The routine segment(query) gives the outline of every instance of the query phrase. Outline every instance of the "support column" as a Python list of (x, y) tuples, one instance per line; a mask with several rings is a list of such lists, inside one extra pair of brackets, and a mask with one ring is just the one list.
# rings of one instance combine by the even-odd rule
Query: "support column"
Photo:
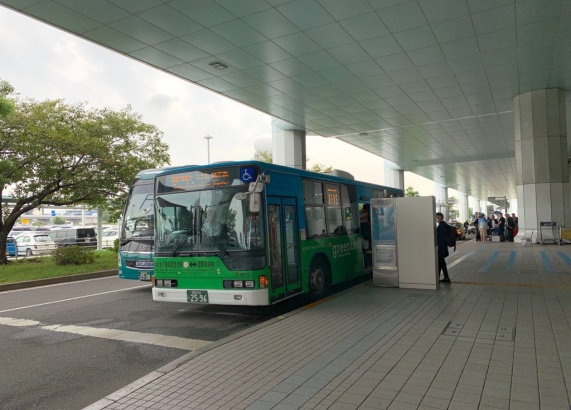
[(480, 200), (480, 213), (483, 213), (486, 217), (488, 216), (487, 205), (487, 200)]
[(272, 120), (272, 153), (273, 163), (301, 169), (306, 169), (306, 134), (305, 130), (286, 129), (287, 124), (280, 120)]
[(467, 194), (459, 193), (459, 212), (458, 221), (459, 221), (463, 223), (467, 220), (468, 220), (468, 196)]
[(444, 219), (447, 223), (449, 219), (448, 204), (448, 188), (435, 182), (434, 188), (435, 190), (435, 196), (436, 208), (437, 212), (441, 212), (444, 216)]
[(384, 185), (395, 188), (400, 189), (404, 191), (404, 170), (398, 165), (384, 159)]
[(521, 241), (521, 236), (533, 230), (535, 239), (539, 230), (540, 222), (551, 221), (563, 226), (571, 226), (571, 201), (569, 181), (569, 167), (567, 161), (567, 147), (565, 94), (563, 90), (555, 89), (544, 89), (524, 93), (514, 97), (514, 124), (516, 171), (516, 179), (519, 233), (515, 241)]

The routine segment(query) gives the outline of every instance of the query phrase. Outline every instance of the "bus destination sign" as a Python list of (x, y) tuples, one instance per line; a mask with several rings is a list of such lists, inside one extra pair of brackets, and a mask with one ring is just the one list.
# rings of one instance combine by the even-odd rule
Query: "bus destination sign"
[(167, 185), (171, 186), (173, 190), (199, 190), (209, 188), (215, 188), (232, 184), (232, 180), (230, 179), (228, 170), (218, 170), (208, 173), (197, 171), (188, 172), (170, 175), (167, 176)]

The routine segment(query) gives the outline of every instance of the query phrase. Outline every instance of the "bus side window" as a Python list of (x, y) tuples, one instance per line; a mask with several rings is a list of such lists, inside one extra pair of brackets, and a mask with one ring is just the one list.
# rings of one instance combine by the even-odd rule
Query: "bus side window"
[(324, 207), (316, 206), (306, 206), (305, 208), (307, 227), (307, 236), (312, 237), (318, 235), (323, 235), (326, 231), (325, 220)]

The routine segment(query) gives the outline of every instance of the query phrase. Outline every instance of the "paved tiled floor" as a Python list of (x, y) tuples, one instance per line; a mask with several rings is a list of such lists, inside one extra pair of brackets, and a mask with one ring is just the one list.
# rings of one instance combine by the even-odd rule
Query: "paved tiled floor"
[(329, 409), (569, 409), (571, 385), (571, 246), (552, 245), (527, 247), (511, 243), (477, 243), (472, 241), (461, 244), (449, 260), (452, 283), (436, 291), (376, 288), (367, 283), (207, 351), (126, 395), (115, 395), (95, 404), (93, 408), (122, 409)]

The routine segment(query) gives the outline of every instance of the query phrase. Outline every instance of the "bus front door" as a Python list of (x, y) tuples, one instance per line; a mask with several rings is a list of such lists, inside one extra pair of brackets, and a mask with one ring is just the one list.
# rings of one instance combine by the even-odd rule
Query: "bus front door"
[(286, 198), (268, 197), (268, 228), (271, 278), (270, 289), (270, 297), (272, 302), (294, 295), (302, 291), (299, 262), (299, 234), (297, 216), (296, 201), (292, 198)]

